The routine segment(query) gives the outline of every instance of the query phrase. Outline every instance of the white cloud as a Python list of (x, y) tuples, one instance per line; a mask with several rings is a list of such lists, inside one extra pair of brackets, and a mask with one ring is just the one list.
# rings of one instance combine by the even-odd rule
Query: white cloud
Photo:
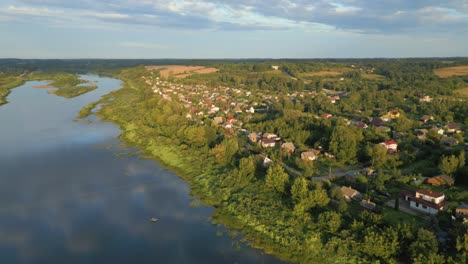
[(63, 14), (63, 11), (57, 10), (51, 10), (47, 8), (43, 8), (25, 7), (17, 7), (12, 5), (5, 8), (0, 8), (0, 12), (7, 14), (19, 15), (36, 16), (54, 16), (58, 15)]

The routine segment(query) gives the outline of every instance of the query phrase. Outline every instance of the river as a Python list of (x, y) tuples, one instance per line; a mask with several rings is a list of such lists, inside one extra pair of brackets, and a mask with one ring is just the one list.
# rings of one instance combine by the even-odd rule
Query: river
[[(225, 228), (212, 225), (209, 220), (214, 208), (202, 206), (189, 206), (193, 201), (188, 184), (176, 175), (160, 166), (157, 162), (128, 154), (136, 150), (123, 147), (117, 138), (119, 131), (115, 125), (92, 118), (92, 122), (74, 120), (81, 108), (113, 90), (120, 88), (119, 80), (84, 74), (83, 79), (97, 82), (98, 89), (75, 98), (69, 99), (47, 94), (45, 89), (32, 88), (45, 82), (29, 82), (22, 86), (14, 89), (7, 99), (9, 103), (0, 107), (0, 263), (231, 263), (280, 263), (276, 258), (249, 247), (235, 238), (227, 237)], [(158, 222), (150, 221), (154, 216)]]

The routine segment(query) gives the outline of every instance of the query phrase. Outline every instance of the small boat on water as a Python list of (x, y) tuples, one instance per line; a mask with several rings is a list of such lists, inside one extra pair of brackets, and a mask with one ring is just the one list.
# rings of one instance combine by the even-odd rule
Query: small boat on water
[(158, 220), (158, 219), (153, 217), (153, 218), (150, 219), (151, 222), (157, 222)]

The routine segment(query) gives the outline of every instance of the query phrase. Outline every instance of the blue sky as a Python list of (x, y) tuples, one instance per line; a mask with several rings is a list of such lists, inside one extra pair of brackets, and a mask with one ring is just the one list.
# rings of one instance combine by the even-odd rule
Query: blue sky
[(35, 58), (277, 58), (384, 57), (425, 57), (468, 56), (468, 0), (338, 0), (334, 1), (314, 0), (114, 0), (0, 0), (0, 58)]

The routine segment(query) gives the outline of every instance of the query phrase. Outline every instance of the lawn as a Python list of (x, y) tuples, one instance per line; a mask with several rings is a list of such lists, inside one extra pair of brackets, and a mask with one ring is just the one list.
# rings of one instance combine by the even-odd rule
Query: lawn
[(396, 211), (396, 210), (390, 208), (384, 207), (382, 210), (383, 216), (385, 221), (393, 225), (395, 225), (401, 223), (411, 223), (419, 226), (421, 225), (425, 222), (422, 218), (405, 213), (400, 211)]

